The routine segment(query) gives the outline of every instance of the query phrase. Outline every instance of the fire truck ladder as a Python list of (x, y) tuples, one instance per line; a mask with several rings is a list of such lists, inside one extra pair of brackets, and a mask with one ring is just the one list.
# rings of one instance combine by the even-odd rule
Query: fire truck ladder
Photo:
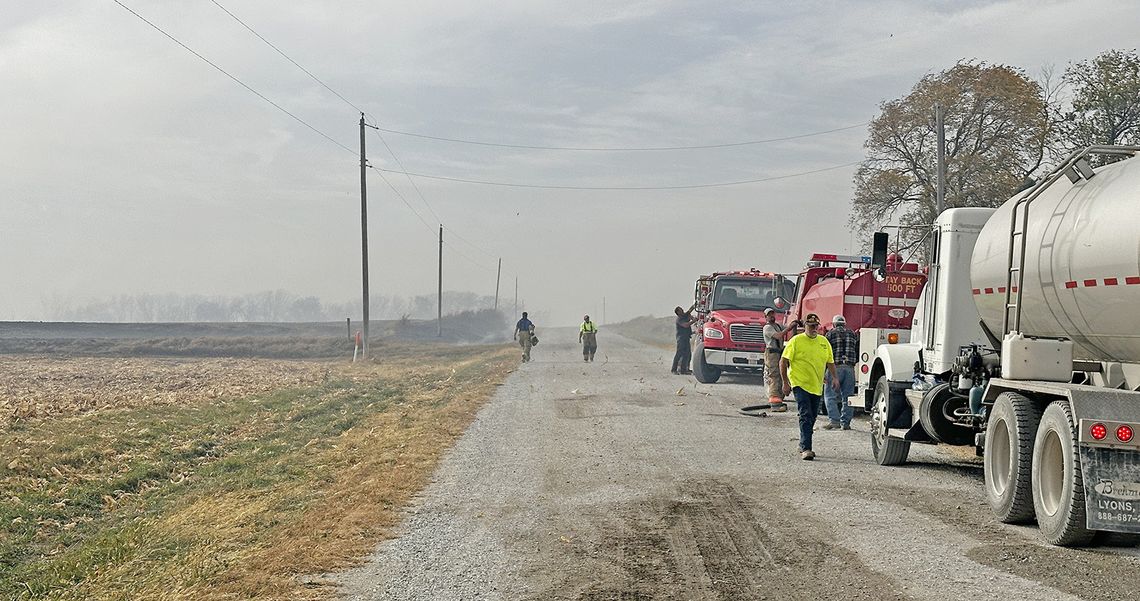
[(1008, 269), (1005, 291), (1005, 304), (1003, 318), (1003, 335), (1021, 331), (1021, 315), (1024, 275), (1024, 265), (1027, 241), (1026, 236), (1030, 204), (1064, 175), (1074, 184), (1083, 179), (1091, 179), (1095, 173), (1086, 158), (1095, 155), (1105, 155), (1130, 157), (1140, 152), (1140, 146), (1119, 146), (1097, 145), (1087, 147), (1073, 153), (1044, 177), (1027, 190), (1016, 200), (1011, 212), (1007, 265)]

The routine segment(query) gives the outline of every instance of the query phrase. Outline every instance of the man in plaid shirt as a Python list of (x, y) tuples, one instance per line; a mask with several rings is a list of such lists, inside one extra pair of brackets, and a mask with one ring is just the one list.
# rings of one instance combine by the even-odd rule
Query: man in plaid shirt
[(835, 315), (832, 320), (833, 328), (825, 335), (832, 347), (838, 378), (835, 386), (825, 385), (824, 395), (829, 421), (823, 428), (830, 430), (837, 429), (850, 430), (853, 411), (849, 404), (849, 397), (854, 393), (855, 383), (854, 366), (857, 362), (859, 351), (859, 340), (857, 335), (846, 326), (845, 316)]

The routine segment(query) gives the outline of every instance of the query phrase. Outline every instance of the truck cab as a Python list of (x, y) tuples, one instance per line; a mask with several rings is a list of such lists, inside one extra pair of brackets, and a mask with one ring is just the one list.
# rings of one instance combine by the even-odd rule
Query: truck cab
[(762, 375), (764, 350), (763, 327), (765, 323), (764, 310), (771, 307), (778, 312), (778, 322), (783, 320), (783, 310), (778, 307), (776, 299), (794, 295), (794, 285), (776, 274), (752, 270), (720, 272), (702, 276), (697, 280), (694, 294), (697, 323), (696, 343), (693, 354), (693, 374), (700, 383), (715, 383), (724, 372)]

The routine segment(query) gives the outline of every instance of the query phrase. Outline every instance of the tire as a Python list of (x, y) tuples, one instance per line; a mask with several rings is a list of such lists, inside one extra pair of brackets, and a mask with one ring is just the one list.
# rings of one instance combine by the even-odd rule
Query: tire
[(1086, 512), (1083, 481), (1073, 417), (1068, 402), (1062, 400), (1051, 403), (1044, 411), (1035, 438), (1033, 453), (1032, 476), (1033, 503), (1042, 537), (1049, 543), (1062, 546), (1085, 546), (1091, 542), (1095, 532), (1086, 528)]
[(959, 446), (970, 445), (974, 443), (975, 436), (973, 430), (955, 424), (947, 419), (946, 415), (947, 409), (959, 405), (965, 407), (968, 403), (968, 399), (952, 392), (949, 384), (944, 383), (934, 387), (925, 393), (919, 407), (919, 419), (922, 426), (927, 433), (935, 442)]
[(998, 396), (987, 420), (984, 456), (984, 486), (987, 498), (995, 516), (1004, 523), (1022, 523), (1031, 522), (1035, 516), (1031, 481), (1034, 441), (1041, 417), (1041, 408), (1026, 396), (1006, 391)]
[(871, 418), (871, 445), (874, 458), (879, 465), (888, 466), (900, 465), (906, 462), (910, 447), (910, 441), (889, 437), (886, 433), (888, 428), (887, 413), (890, 397), (890, 386), (889, 381), (885, 376), (879, 378), (875, 385)]
[(708, 384), (714, 383), (718, 381), (722, 372), (719, 368), (709, 365), (705, 362), (703, 342), (698, 342), (692, 353), (692, 368), (693, 374), (698, 382)]

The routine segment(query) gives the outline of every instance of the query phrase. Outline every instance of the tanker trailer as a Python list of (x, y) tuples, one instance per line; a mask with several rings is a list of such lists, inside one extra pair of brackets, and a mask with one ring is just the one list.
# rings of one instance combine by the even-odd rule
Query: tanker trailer
[(996, 517), (1007, 523), (1037, 522), (1044, 539), (1058, 545), (1088, 545), (1097, 531), (1140, 534), (1140, 441), (1133, 435), (1140, 426), (1140, 202), (1140, 160), (1125, 160), (1094, 170), (1087, 159), (1096, 155), (1133, 156), (1140, 147), (1090, 147), (1075, 153), (1034, 186), (993, 211), (986, 209), (951, 209), (940, 215), (931, 234), (931, 275), (916, 313), (911, 344), (878, 347), (875, 359), (879, 372), (872, 415), (872, 451), (880, 465), (904, 463), (911, 442), (973, 443), (984, 458), (985, 494)]

